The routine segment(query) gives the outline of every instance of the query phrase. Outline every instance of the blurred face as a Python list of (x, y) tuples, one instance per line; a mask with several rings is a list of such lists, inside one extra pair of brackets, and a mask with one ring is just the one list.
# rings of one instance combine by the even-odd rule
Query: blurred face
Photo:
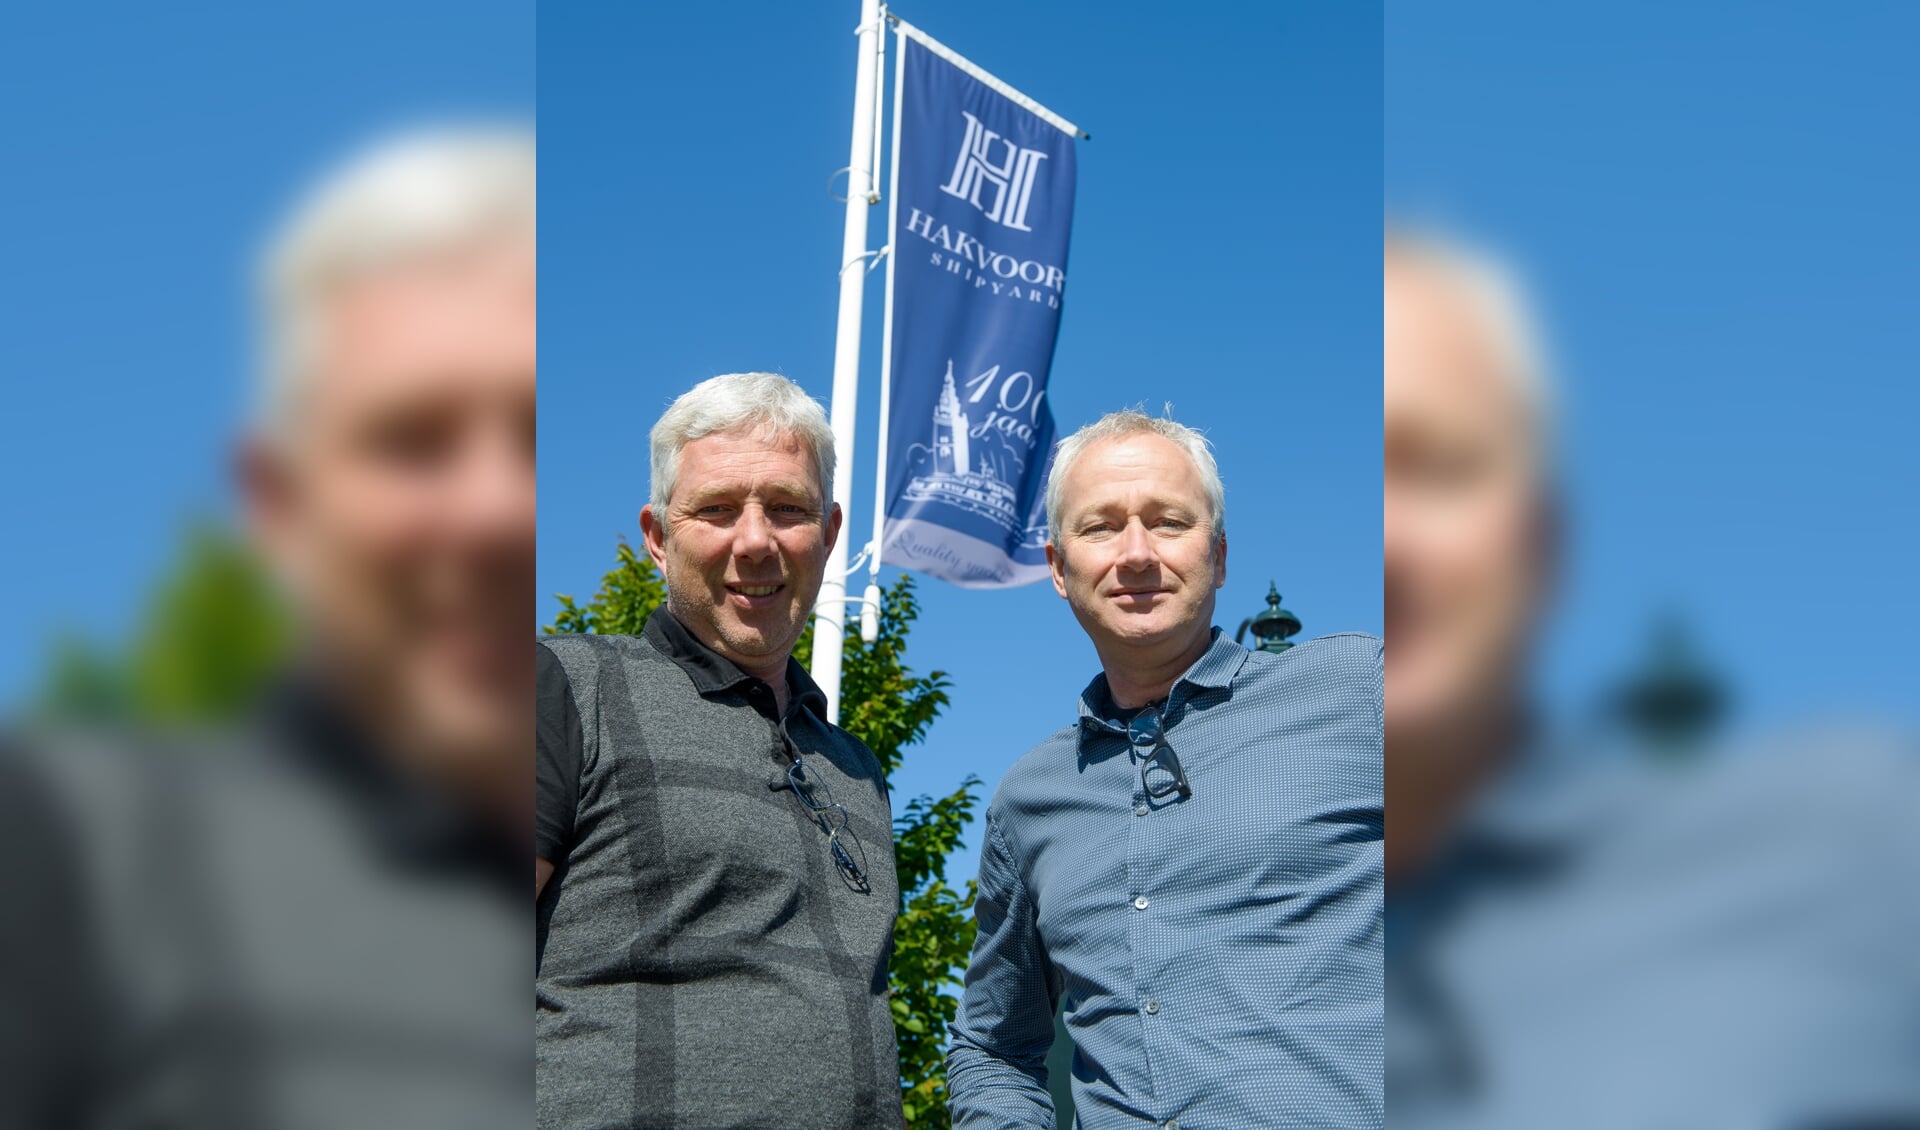
[(1060, 543), (1047, 548), (1055, 590), (1066, 600), (1103, 657), (1184, 652), (1210, 631), (1216, 590), (1225, 584), (1225, 540), (1215, 532), (1202, 478), (1185, 450), (1161, 436), (1148, 433), (1097, 442), (1083, 451), (1062, 482)]
[(286, 440), (249, 451), (247, 489), (256, 534), (296, 600), (329, 676), (370, 717), (382, 737), (454, 774), (487, 772), (526, 746), (531, 706), (535, 512), (536, 283), (533, 241), (503, 237), (464, 251), (394, 268), (342, 286), (328, 304), (320, 353)]
[(680, 453), (676, 483), (663, 513), (650, 504), (641, 515), (648, 550), (668, 582), (670, 609), (697, 639), (750, 673), (769, 675), (784, 666), (819, 593), (828, 554), (840, 529), (841, 511), (826, 500), (814, 458), (798, 438), (753, 428), (705, 435), (684, 445)]
[(1527, 642), (1548, 581), (1550, 537), (1533, 426), (1520, 392), (1505, 375), (1487, 332), (1457, 294), (1429, 270), (1389, 260), (1385, 270), (1384, 518), (1386, 661), (1385, 706), (1388, 730), (1411, 734), (1472, 719), (1479, 712), (1503, 709), (1517, 692)]

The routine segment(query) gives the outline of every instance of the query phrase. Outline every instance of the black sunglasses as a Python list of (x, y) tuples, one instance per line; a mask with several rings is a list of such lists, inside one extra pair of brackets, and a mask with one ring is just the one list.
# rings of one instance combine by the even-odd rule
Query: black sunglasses
[(1149, 797), (1158, 800), (1177, 793), (1183, 799), (1191, 798), (1193, 792), (1177, 754), (1164, 735), (1163, 724), (1158, 707), (1148, 707), (1135, 716), (1128, 724), (1128, 737), (1135, 746), (1151, 744), (1154, 749), (1140, 764), (1142, 788)]
[(850, 827), (847, 809), (833, 799), (827, 780), (795, 753), (790, 753), (793, 759), (788, 772), (789, 786), (827, 836), (828, 845), (838, 873), (851, 889), (863, 894), (871, 892), (863, 845)]

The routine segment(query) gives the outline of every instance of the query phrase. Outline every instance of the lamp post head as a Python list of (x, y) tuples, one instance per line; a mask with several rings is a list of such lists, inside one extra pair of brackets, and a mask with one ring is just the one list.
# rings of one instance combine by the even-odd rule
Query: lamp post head
[(1302, 624), (1296, 615), (1281, 606), (1281, 597), (1274, 582), (1270, 581), (1270, 588), (1266, 598), (1267, 608), (1244, 621), (1236, 634), (1236, 641), (1244, 644), (1246, 636), (1250, 631), (1255, 638), (1254, 650), (1277, 654), (1294, 646), (1288, 639), (1302, 630)]
[(1669, 756), (1695, 752), (1726, 715), (1729, 696), (1725, 686), (1699, 655), (1679, 617), (1669, 614), (1655, 624), (1649, 657), (1642, 667), (1622, 681), (1613, 694), (1613, 709), (1631, 733), (1658, 754)]

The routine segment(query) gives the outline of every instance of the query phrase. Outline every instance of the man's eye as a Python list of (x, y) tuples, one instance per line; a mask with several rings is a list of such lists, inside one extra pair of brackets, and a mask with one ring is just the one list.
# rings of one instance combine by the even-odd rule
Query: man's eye
[(1169, 517), (1160, 519), (1156, 524), (1157, 528), (1179, 531), (1189, 528), (1190, 523), (1179, 519)]
[(1452, 490), (1472, 486), (1476, 480), (1494, 468), (1498, 461), (1485, 445), (1461, 440), (1432, 437), (1407, 437), (1387, 445), (1385, 471), (1388, 478), (1410, 488), (1433, 490)]
[(456, 442), (456, 431), (449, 421), (431, 417), (411, 417), (385, 422), (375, 428), (367, 438), (367, 446), (381, 459), (390, 463), (416, 468), (424, 468), (442, 461), (452, 452)]
[(1100, 535), (1111, 532), (1112, 527), (1105, 523), (1096, 523), (1082, 527), (1081, 532), (1082, 536), (1090, 537)]

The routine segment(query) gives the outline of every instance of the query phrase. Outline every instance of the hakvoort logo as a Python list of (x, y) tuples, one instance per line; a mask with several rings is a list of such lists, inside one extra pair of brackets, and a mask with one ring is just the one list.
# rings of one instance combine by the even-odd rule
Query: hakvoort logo
[[(1017, 231), (1032, 231), (1026, 221), (1035, 179), (1046, 152), (1020, 147), (985, 126), (970, 112), (960, 111), (966, 120), (966, 132), (949, 180), (940, 190), (970, 203), (990, 220)], [(983, 191), (992, 193), (990, 202), (982, 202)]]

